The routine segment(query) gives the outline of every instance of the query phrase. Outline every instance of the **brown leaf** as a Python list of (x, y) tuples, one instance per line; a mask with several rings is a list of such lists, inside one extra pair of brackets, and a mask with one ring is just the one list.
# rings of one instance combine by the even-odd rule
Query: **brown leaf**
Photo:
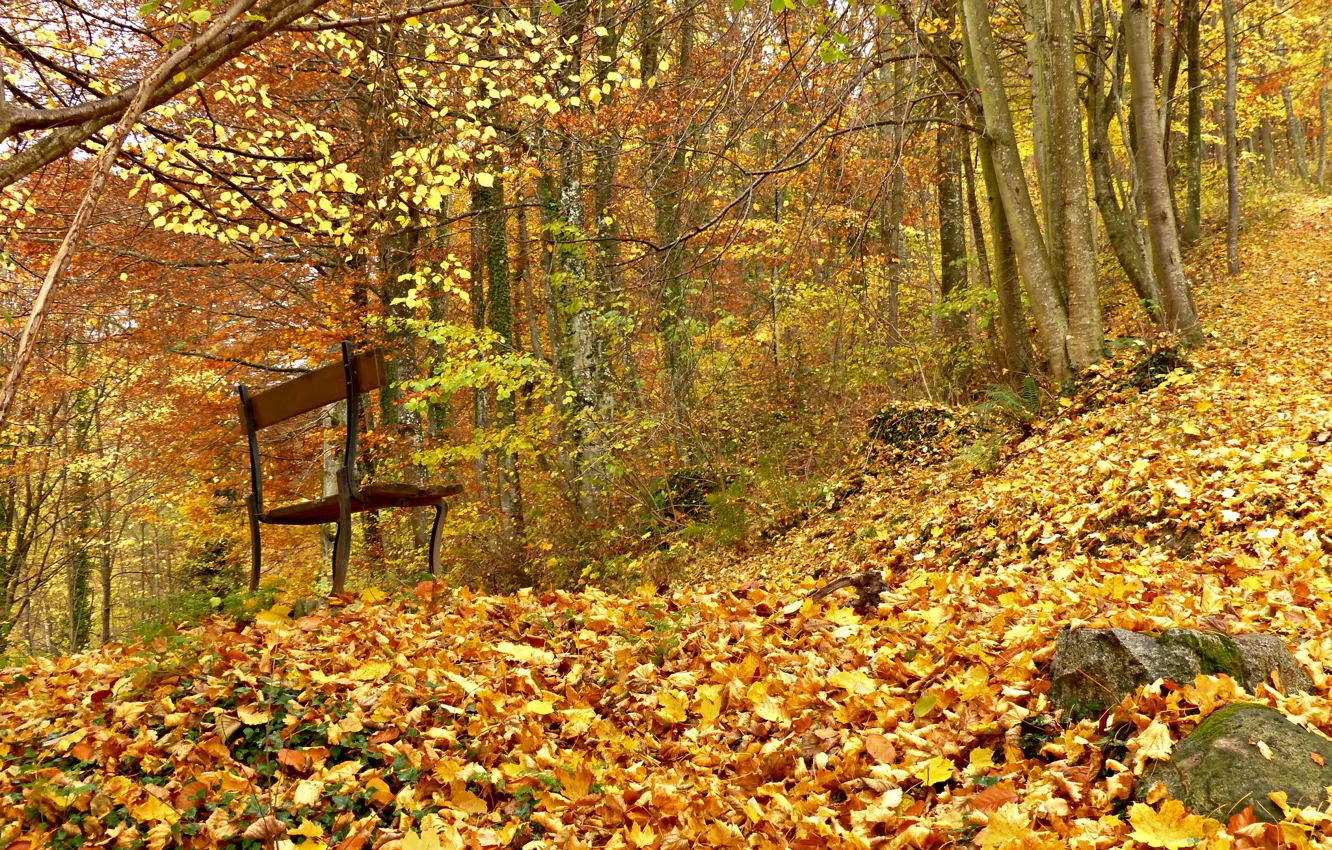
[(269, 815), (257, 821), (244, 831), (242, 838), (250, 840), (268, 841), (282, 835), (287, 831), (287, 827), (274, 816)]
[(303, 772), (308, 769), (310, 760), (308, 755), (304, 752), (287, 748), (281, 748), (278, 752), (277, 758), (279, 763), (297, 772)]
[(338, 845), (337, 850), (361, 850), (368, 840), (370, 834), (368, 827), (362, 827), (353, 831)]
[(1321, 767), (1325, 765), (1325, 760), (1319, 753), (1315, 752), (1311, 752), (1310, 758), (1313, 762)]
[(895, 761), (897, 754), (896, 748), (888, 738), (880, 734), (871, 733), (864, 736), (864, 742), (865, 750), (881, 764), (890, 764)]
[(971, 806), (975, 811), (987, 814), (992, 813), (1008, 803), (1014, 803), (1018, 801), (1019, 797), (1012, 783), (1006, 782), (989, 787), (971, 798)]

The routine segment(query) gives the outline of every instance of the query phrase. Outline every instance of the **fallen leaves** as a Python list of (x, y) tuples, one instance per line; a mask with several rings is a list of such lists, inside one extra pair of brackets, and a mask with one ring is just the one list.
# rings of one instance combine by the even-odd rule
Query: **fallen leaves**
[[(1250, 846), (1296, 833), (1239, 819), (1222, 827), (1139, 785), (1137, 776), (1215, 709), (1240, 697), (1280, 705), (1320, 732), (1332, 731), (1324, 662), (1332, 663), (1332, 636), (1322, 622), (1332, 598), (1323, 530), (1332, 526), (1332, 444), (1314, 437), (1332, 427), (1332, 401), (1319, 394), (1321, 367), (1271, 342), (1253, 354), (1217, 345), (1157, 389), (1125, 391), (1111, 367), (994, 473), (951, 488), (938, 468), (905, 468), (893, 480), (871, 481), (847, 505), (734, 568), (746, 570), (742, 581), (691, 580), (678, 589), (613, 596), (595, 590), (489, 597), (424, 583), (402, 597), (367, 590), (350, 604), (293, 621), (284, 603), (241, 626), (220, 617), (180, 637), (187, 645), (108, 646), (76, 658), (34, 659), (5, 674), (0, 724), (0, 820), (44, 841), (82, 812), (85, 844), (111, 847), (93, 820), (124, 824), (126, 846), (189, 837), (193, 850), (249, 839), (289, 850), (470, 850), (497, 847), (945, 847), (1001, 848)], [(1312, 696), (1244, 695), (1229, 678), (1207, 676), (1145, 688), (1099, 720), (1054, 717), (1043, 676), (1055, 634), (1070, 624), (1149, 630), (1196, 624), (1233, 631), (1261, 630), (1291, 638), (1318, 685)], [(850, 609), (853, 594), (812, 603), (816, 568), (852, 573), (879, 565), (888, 570), (881, 606), (863, 616)], [(1260, 356), (1310, 386), (1298, 407), (1268, 393), (1254, 364)], [(1309, 820), (1298, 828), (1321, 837), (1325, 824)], [(1273, 315), (1271, 326), (1305, 317)]]
[(1199, 845), (1212, 833), (1220, 829), (1221, 825), (1215, 821), (1193, 814), (1187, 813), (1182, 803), (1176, 800), (1166, 800), (1157, 811), (1150, 806), (1142, 803), (1134, 804), (1129, 811), (1129, 820), (1133, 828), (1131, 837), (1152, 847), (1172, 850)]

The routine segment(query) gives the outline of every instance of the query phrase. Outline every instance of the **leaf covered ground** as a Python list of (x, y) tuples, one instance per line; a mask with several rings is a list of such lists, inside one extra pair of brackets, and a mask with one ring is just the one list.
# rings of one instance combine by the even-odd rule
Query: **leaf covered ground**
[[(367, 848), (910, 847), (1054, 848), (1332, 846), (1332, 821), (1318, 809), (1294, 811), (1282, 826), (1210, 820), (1167, 800), (1133, 801), (1138, 774), (1237, 692), (1224, 677), (1148, 688), (1104, 718), (1069, 726), (1052, 715), (1045, 672), (1060, 628), (1113, 625), (1142, 631), (1181, 626), (1281, 634), (1315, 679), (1314, 694), (1287, 698), (1266, 687), (1257, 696), (1313, 729), (1332, 734), (1329, 558), (1332, 531), (1332, 365), (1328, 361), (1332, 202), (1301, 199), (1263, 231), (1248, 234), (1244, 277), (1225, 279), (1223, 256), (1201, 255), (1196, 268), (1211, 345), (1160, 371), (1165, 380), (1152, 388), (1127, 356), (1108, 364), (986, 471), (958, 462), (871, 468), (845, 503), (741, 562), (696, 564), (679, 586), (618, 597), (594, 591), (494, 598), (424, 587), (402, 598), (367, 597), (297, 620), (281, 606), (242, 626), (220, 617), (167, 640), (31, 662), (0, 673), (0, 849), (107, 847)], [(856, 614), (848, 590), (816, 605), (804, 597), (833, 576), (881, 567), (890, 586), (878, 611)]]

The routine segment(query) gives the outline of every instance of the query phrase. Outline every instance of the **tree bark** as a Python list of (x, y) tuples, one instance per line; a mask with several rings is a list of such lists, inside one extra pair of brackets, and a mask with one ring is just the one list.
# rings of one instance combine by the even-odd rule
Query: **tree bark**
[(1051, 63), (1051, 45), (1047, 5), (1047, 0), (1022, 0), (1023, 20), (1026, 33), (1026, 57), (1031, 80), (1032, 138), (1044, 231), (1044, 237), (1061, 300), (1065, 299), (1064, 260), (1064, 234), (1061, 226), (1062, 190), (1062, 175), (1052, 153), (1055, 142), (1054, 96)]
[(1083, 154), (1082, 119), (1078, 95), (1075, 59), (1073, 9), (1071, 0), (1050, 0), (1051, 59), (1054, 95), (1054, 144), (1052, 153), (1060, 176), (1062, 229), (1064, 233), (1064, 262), (1068, 309), (1068, 353), (1072, 368), (1079, 371), (1101, 359), (1104, 344), (1099, 300), (1094, 239), (1086, 181), (1087, 169)]
[(1132, 101), (1139, 145), (1138, 157), (1148, 215), (1148, 229), (1153, 248), (1152, 255), (1155, 277), (1161, 292), (1166, 329), (1176, 333), (1183, 344), (1192, 346), (1202, 343), (1202, 329), (1194, 310), (1187, 280), (1184, 275), (1175, 222), (1166, 181), (1164, 152), (1159, 134), (1151, 65), (1149, 32), (1144, 0), (1125, 0), (1124, 10), (1130, 69), (1132, 74)]
[(1232, 276), (1240, 272), (1238, 253), (1238, 235), (1240, 207), (1236, 102), (1237, 98), (1237, 67), (1233, 0), (1223, 0), (1222, 11), (1225, 46), (1225, 91), (1224, 102), (1225, 124), (1225, 147), (1227, 182), (1227, 247), (1228, 271)]
[[(1102, 0), (1092, 0), (1090, 5), (1092, 58), (1089, 63), (1090, 79), (1086, 91), (1087, 96), (1089, 161), (1092, 175), (1094, 195), (1112, 249), (1145, 311), (1159, 324), (1161, 320), (1161, 296), (1153, 276), (1138, 226), (1131, 212), (1131, 198), (1121, 202), (1116, 189), (1109, 128), (1117, 113), (1122, 90), (1126, 55), (1119, 37), (1119, 49), (1113, 49), (1105, 29), (1105, 12)], [(1105, 80), (1107, 68), (1111, 71), (1108, 89)]]
[(1200, 0), (1188, 0), (1185, 12), (1185, 50), (1188, 64), (1187, 73), (1188, 96), (1187, 101), (1186, 179), (1187, 189), (1186, 210), (1183, 231), (1184, 245), (1192, 245), (1199, 239), (1201, 226), (1202, 116), (1203, 110), (1201, 52), (1201, 17)]
[(1326, 46), (1323, 51), (1322, 64), (1322, 70), (1320, 75), (1319, 98), (1318, 159), (1317, 163), (1316, 182), (1320, 186), (1324, 184), (1326, 159), (1326, 136), (1328, 107), (1326, 78), (1329, 64), (1329, 50)]
[(1071, 375), (1065, 343), (1068, 329), (1066, 315), (1059, 295), (1057, 279), (1040, 232), (1040, 227), (1030, 196), (1014, 131), (1000, 64), (991, 30), (987, 5), (983, 0), (964, 0), (966, 35), (974, 56), (995, 173), (1004, 211), (1013, 237), (1016, 256), (1035, 316), (1049, 370), (1056, 380), (1063, 381)]
[(961, 163), (958, 149), (959, 131), (951, 125), (941, 123), (937, 136), (937, 162), (936, 185), (939, 220), (940, 287), (942, 325), (946, 334), (954, 338), (960, 337), (965, 326), (965, 317), (952, 301), (962, 294), (967, 282), (967, 256), (963, 202), (961, 187)]
[[(1288, 85), (1282, 85), (1281, 92), (1286, 118), (1286, 127), (1295, 171), (1301, 180), (1308, 182), (1310, 177), (1305, 154), (1305, 136), (1303, 124), (1295, 112), (1293, 105), (1293, 99)], [(1285, 67), (1286, 50), (1282, 38), (1278, 35), (1276, 41), (1276, 53)]]

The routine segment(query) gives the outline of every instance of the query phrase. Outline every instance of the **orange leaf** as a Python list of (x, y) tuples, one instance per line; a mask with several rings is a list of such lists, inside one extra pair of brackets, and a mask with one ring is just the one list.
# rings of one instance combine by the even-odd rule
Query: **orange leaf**
[(309, 758), (307, 754), (301, 751), (283, 748), (279, 750), (277, 757), (279, 763), (289, 768), (294, 771), (303, 772), (307, 770), (309, 766)]
[(864, 736), (864, 742), (865, 750), (881, 764), (891, 764), (896, 758), (896, 749), (888, 738), (880, 734), (871, 733)]
[(1018, 802), (1019, 797), (1011, 783), (1006, 782), (989, 787), (971, 798), (971, 806), (975, 811), (988, 814), (996, 811), (1005, 804)]

